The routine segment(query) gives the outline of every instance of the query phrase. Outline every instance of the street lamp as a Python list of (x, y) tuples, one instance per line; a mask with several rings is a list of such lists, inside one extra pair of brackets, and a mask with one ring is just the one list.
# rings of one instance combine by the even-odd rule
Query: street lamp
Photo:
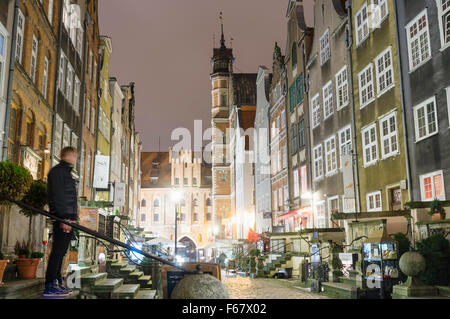
[(172, 200), (175, 204), (175, 233), (174, 237), (175, 242), (174, 251), (174, 256), (176, 260), (177, 252), (177, 231), (178, 215), (180, 202), (183, 197), (183, 193), (181, 190), (177, 189), (173, 189), (171, 192), (171, 198)]

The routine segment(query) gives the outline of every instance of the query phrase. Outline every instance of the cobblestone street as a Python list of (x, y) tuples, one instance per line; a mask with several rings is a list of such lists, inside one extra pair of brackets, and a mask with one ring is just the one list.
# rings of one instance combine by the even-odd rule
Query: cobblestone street
[(254, 279), (239, 276), (235, 277), (230, 277), (222, 276), (222, 280), (227, 288), (231, 299), (327, 299), (328, 297), (322, 295), (314, 294), (298, 288), (293, 287), (293, 283), (284, 280), (260, 278)]

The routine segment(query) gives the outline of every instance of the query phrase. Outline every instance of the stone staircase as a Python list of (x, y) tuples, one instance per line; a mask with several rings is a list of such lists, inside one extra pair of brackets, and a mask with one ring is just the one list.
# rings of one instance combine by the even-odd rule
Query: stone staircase
[(293, 266), (292, 259), (292, 255), (289, 253), (284, 253), (269, 262), (267, 262), (263, 268), (262, 275), (267, 278), (271, 278), (281, 269), (288, 268), (292, 268)]
[(357, 299), (363, 296), (363, 291), (357, 287), (356, 281), (356, 277), (357, 271), (349, 271), (349, 277), (341, 276), (338, 282), (322, 282), (321, 284), (323, 288), (324, 292), (327, 292), (342, 298), (351, 299)]
[(79, 294), (80, 298), (91, 299), (154, 299), (156, 291), (151, 289), (151, 276), (144, 276), (143, 272), (136, 269), (136, 266), (129, 265), (125, 263), (110, 261), (107, 264), (107, 273), (93, 273), (90, 267), (79, 267), (81, 287)]

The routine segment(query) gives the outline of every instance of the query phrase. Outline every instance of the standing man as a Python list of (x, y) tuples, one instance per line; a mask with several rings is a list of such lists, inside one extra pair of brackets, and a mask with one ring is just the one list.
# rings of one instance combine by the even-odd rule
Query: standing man
[[(50, 212), (58, 217), (75, 223), (78, 217), (77, 194), (76, 183), (72, 176), (71, 172), (77, 161), (77, 151), (72, 147), (65, 147), (61, 152), (61, 159), (60, 163), (51, 169), (48, 175), (48, 200)], [(73, 235), (72, 227), (56, 221), (53, 224), (53, 235), (52, 249), (47, 268), (44, 296), (67, 295), (71, 291), (63, 286), (62, 267), (63, 259), (66, 253)]]

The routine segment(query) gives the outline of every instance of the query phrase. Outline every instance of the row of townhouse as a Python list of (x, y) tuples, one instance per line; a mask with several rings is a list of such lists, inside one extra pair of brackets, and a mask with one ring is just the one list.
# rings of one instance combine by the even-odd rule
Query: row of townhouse
[[(85, 0), (74, 3), (69, 0), (11, 0), (0, 2), (0, 137), (2, 146), (0, 153), (2, 161), (8, 160), (26, 167), (36, 180), (46, 180), (49, 169), (58, 163), (61, 149), (70, 145), (78, 150), (79, 160), (73, 171), (74, 178), (78, 181), (80, 203), (84, 206), (101, 201), (114, 202), (114, 210), (132, 220), (136, 218), (139, 207), (140, 165), (141, 141), (134, 124), (135, 110), (134, 83), (120, 86), (116, 78), (110, 77), (110, 57), (112, 53), (112, 42), (110, 38), (99, 34), (98, 0)], [(11, 228), (19, 230), (22, 224), (20, 215), (13, 210), (14, 218), (2, 220), (1, 228), (4, 235), (1, 242), (1, 250), (11, 250), (17, 240), (21, 241), (25, 234), (20, 231), (5, 231)], [(36, 242), (41, 243), (43, 228), (36, 222)], [(114, 191), (119, 183), (122, 191), (115, 196)], [(102, 162), (108, 165), (106, 170), (100, 169)]]
[[(340, 229), (355, 220), (366, 221), (383, 218), (387, 220), (388, 233), (407, 232), (408, 223), (405, 216), (412, 203), (425, 203), (436, 198), (443, 201), (448, 200), (450, 195), (450, 146), (450, 79), (447, 75), (450, 67), (450, 1), (438, 0), (404, 1), (362, 0), (345, 1), (309, 0), (299, 1), (289, 0), (286, 16), (288, 20), (286, 50), (284, 56), (276, 43), (272, 71), (260, 66), (257, 83), (257, 106), (255, 128), (269, 128), (266, 139), (259, 141), (255, 154), (256, 228), (258, 232), (294, 232), (304, 229)], [(429, 218), (423, 215), (413, 216), (414, 222)], [(270, 163), (259, 160), (269, 153)]]

